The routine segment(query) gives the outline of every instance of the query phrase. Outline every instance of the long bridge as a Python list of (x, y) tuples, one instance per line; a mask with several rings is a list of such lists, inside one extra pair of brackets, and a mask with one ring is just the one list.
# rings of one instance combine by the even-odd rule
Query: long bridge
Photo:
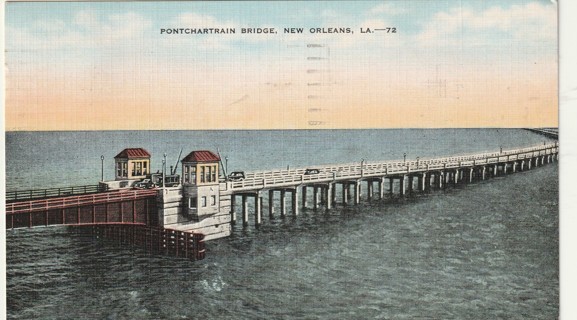
[[(262, 222), (262, 193), (268, 191), (269, 213), (274, 215), (274, 200), (275, 192), (280, 193), (280, 213), (283, 217), (286, 213), (287, 194), (290, 194), (291, 212), (297, 216), (300, 208), (308, 208), (309, 202), (313, 209), (317, 209), (322, 205), (329, 209), (336, 204), (359, 204), (363, 193), (362, 183), (366, 184), (367, 199), (377, 198), (383, 199), (386, 191), (391, 194), (396, 192), (403, 197), (407, 192), (424, 191), (434, 188), (444, 188), (451, 184), (470, 183), (476, 180), (484, 180), (490, 177), (523, 171), (558, 160), (558, 142), (535, 146), (483, 153), (426, 159), (420, 159), (405, 161), (365, 162), (312, 167), (289, 170), (272, 170), (246, 173), (243, 181), (228, 182), (222, 191), (231, 194), (231, 222), (236, 222), (235, 201), (237, 195), (241, 197), (242, 220), (244, 225), (248, 225), (248, 198), (254, 198), (255, 225)], [(337, 195), (337, 186), (341, 194), (340, 203)], [(312, 196), (307, 195), (311, 188)], [(314, 170), (315, 174), (306, 174)], [(302, 200), (299, 206), (299, 196)]]
[[(551, 142), (534, 146), (463, 155), (423, 159), (349, 163), (280, 170), (246, 172), (243, 180), (215, 179), (214, 171), (220, 158), (208, 151), (194, 151), (183, 160), (182, 183), (176, 186), (147, 189), (124, 188), (110, 189), (104, 184), (82, 188), (56, 190), (52, 189), (11, 192), (6, 205), (6, 229), (59, 225), (93, 228), (94, 233), (159, 252), (201, 260), (205, 255), (204, 241), (229, 236), (231, 232), (231, 226), (237, 222), (237, 210), (241, 215), (243, 226), (249, 226), (249, 213), (254, 214), (254, 226), (262, 224), (263, 207), (267, 208), (271, 218), (278, 209), (282, 218), (290, 212), (297, 217), (301, 208), (324, 209), (329, 210), (338, 205), (355, 205), (360, 203), (363, 195), (368, 199), (384, 199), (386, 194), (404, 196), (409, 193), (440, 189), (453, 185), (484, 180), (488, 178), (532, 169), (558, 160), (559, 142)], [(112, 184), (122, 184), (127, 181), (113, 181)], [(262, 206), (268, 199), (268, 206)]]

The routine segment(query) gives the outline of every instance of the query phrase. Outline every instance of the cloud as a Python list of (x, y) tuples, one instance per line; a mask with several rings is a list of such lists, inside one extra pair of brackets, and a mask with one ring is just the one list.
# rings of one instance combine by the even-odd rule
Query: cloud
[(556, 6), (540, 4), (532, 2), (522, 6), (516, 5), (506, 8), (495, 6), (480, 12), (476, 12), (467, 8), (453, 8), (445, 12), (440, 12), (434, 15), (431, 21), (425, 24), (421, 33), (417, 35), (417, 39), (420, 44), (427, 46), (449, 46), (457, 43), (454, 38), (475, 39), (476, 44), (495, 40), (489, 38), (488, 34), (494, 35), (497, 31), (509, 40), (516, 41), (539, 41), (548, 40), (557, 41), (557, 23)]
[(391, 3), (383, 3), (376, 6), (371, 9), (370, 12), (372, 14), (381, 14), (396, 15), (401, 14), (406, 12), (406, 8), (399, 5), (402, 2), (398, 2), (396, 6)]
[(36, 21), (28, 27), (19, 28), (7, 26), (7, 48), (17, 50), (45, 50), (68, 49), (84, 49), (108, 47), (115, 45), (130, 42), (136, 38), (152, 25), (150, 21), (141, 15), (130, 12), (122, 14), (111, 14), (101, 17), (96, 12), (81, 10), (73, 16), (70, 22), (66, 23), (61, 20), (49, 19)]
[(74, 17), (72, 21), (73, 24), (79, 26), (89, 28), (94, 28), (98, 26), (98, 18), (96, 13), (92, 11), (86, 10), (80, 10)]
[(173, 22), (176, 26), (180, 27), (193, 28), (234, 28), (235, 24), (230, 21), (221, 21), (214, 17), (210, 15), (205, 15), (199, 14), (192, 12), (187, 12), (179, 15)]

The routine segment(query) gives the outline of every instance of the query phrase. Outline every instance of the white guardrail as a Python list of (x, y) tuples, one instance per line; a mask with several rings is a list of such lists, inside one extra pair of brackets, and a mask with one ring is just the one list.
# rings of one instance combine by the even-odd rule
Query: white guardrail
[[(423, 159), (406, 161), (397, 160), (382, 162), (368, 162), (315, 166), (285, 170), (277, 170), (246, 172), (243, 181), (227, 181), (227, 189), (242, 191), (273, 187), (292, 186), (314, 182), (324, 182), (335, 181), (409, 173), (424, 172), (432, 170), (462, 168), (522, 160), (539, 156), (557, 153), (559, 143), (553, 143), (530, 147), (475, 154), (452, 156), (448, 157)], [(306, 169), (319, 169), (319, 174), (305, 174)]]

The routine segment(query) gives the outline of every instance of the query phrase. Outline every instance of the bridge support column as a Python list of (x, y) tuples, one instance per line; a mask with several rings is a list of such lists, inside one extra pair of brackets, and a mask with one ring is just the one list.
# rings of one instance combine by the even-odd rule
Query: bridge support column
[(361, 186), (360, 181), (356, 181), (353, 183), (354, 189), (354, 204), (356, 205), (360, 203), (361, 190)]
[(385, 177), (381, 177), (379, 181), (379, 198), (381, 201), (384, 197), (385, 181), (386, 178)]
[(391, 195), (394, 193), (394, 179), (393, 177), (389, 177), (389, 191)]
[(413, 191), (414, 180), (414, 177), (411, 175), (410, 175), (406, 178), (408, 178), (408, 191), (411, 195)]
[(235, 203), (235, 199), (236, 197), (233, 193), (231, 196), (231, 205), (230, 210), (231, 220), (231, 224), (234, 225), (236, 224), (237, 216), (236, 218)]
[(531, 170), (532, 166), (533, 159), (531, 158), (530, 158), (527, 164), (527, 169), (530, 170)]
[(373, 180), (367, 180), (367, 200), (372, 200), (373, 192)]
[(403, 175), (399, 180), (400, 186), (400, 195), (404, 196), (405, 194), (406, 196), (406, 182), (407, 176)]
[(295, 187), (292, 192), (292, 208), (293, 214), (295, 217), (298, 216), (299, 212), (298, 199), (298, 187)]
[(319, 201), (319, 187), (317, 186), (313, 186), (313, 209), (316, 210), (318, 209)]
[(271, 218), (272, 219), (274, 215), (274, 190), (269, 190), (269, 195), (268, 199), (269, 207), (269, 218)]
[(443, 185), (443, 189), (446, 189), (449, 183), (450, 179), (450, 171), (445, 171), (440, 175), (442, 175)]
[(286, 215), (286, 190), (284, 189), (283, 188), (280, 192), (280, 213), (282, 218), (284, 218)]
[(326, 209), (330, 210), (332, 208), (333, 202), (333, 194), (334, 194), (333, 190), (334, 186), (333, 183), (329, 183), (325, 189), (325, 198), (327, 199), (326, 204)]
[(481, 169), (481, 180), (485, 180), (486, 178), (486, 168), (484, 165)]
[(520, 161), (520, 171), (524, 171), (525, 164), (525, 160), (521, 160), (523, 161)]
[(459, 169), (455, 169), (455, 172), (453, 174), (453, 181), (454, 185), (457, 185), (459, 180), (460, 176), (461, 173)]
[(516, 172), (517, 162), (518, 161), (514, 161), (512, 164), (512, 173), (515, 173)]
[(498, 165), (496, 164), (494, 165), (493, 166), (493, 177), (496, 177), (498, 174)]
[(424, 192), (426, 188), (425, 187), (426, 178), (427, 174), (426, 173), (422, 173), (418, 178), (418, 187), (421, 192)]
[(243, 225), (244, 227), (248, 226), (248, 206), (247, 195), (242, 195), (242, 215)]
[(256, 196), (255, 194), (255, 226), (260, 226), (262, 223), (262, 195), (261, 197), (258, 193)]
[(507, 174), (508, 164), (509, 163), (504, 163), (503, 166), (503, 174), (505, 175)]
[(302, 187), (302, 208), (306, 208), (307, 206), (307, 187), (306, 185)]
[(335, 182), (330, 184), (332, 185), (332, 188), (331, 201), (332, 205), (336, 206), (337, 202), (337, 189), (336, 191), (337, 183)]
[(474, 169), (472, 168), (469, 169), (468, 182), (471, 183), (472, 183), (473, 179), (473, 177)]

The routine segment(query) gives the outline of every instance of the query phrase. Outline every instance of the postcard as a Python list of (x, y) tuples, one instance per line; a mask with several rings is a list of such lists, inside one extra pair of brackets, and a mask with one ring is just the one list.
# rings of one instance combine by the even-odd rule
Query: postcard
[(494, 318), (549, 319), (559, 318), (559, 161), (558, 4), (550, 0), (474, 1), (260, 1), (14, 2), (5, 3), (5, 169), (6, 315), (10, 319), (57, 318), (156, 319), (490, 319)]

